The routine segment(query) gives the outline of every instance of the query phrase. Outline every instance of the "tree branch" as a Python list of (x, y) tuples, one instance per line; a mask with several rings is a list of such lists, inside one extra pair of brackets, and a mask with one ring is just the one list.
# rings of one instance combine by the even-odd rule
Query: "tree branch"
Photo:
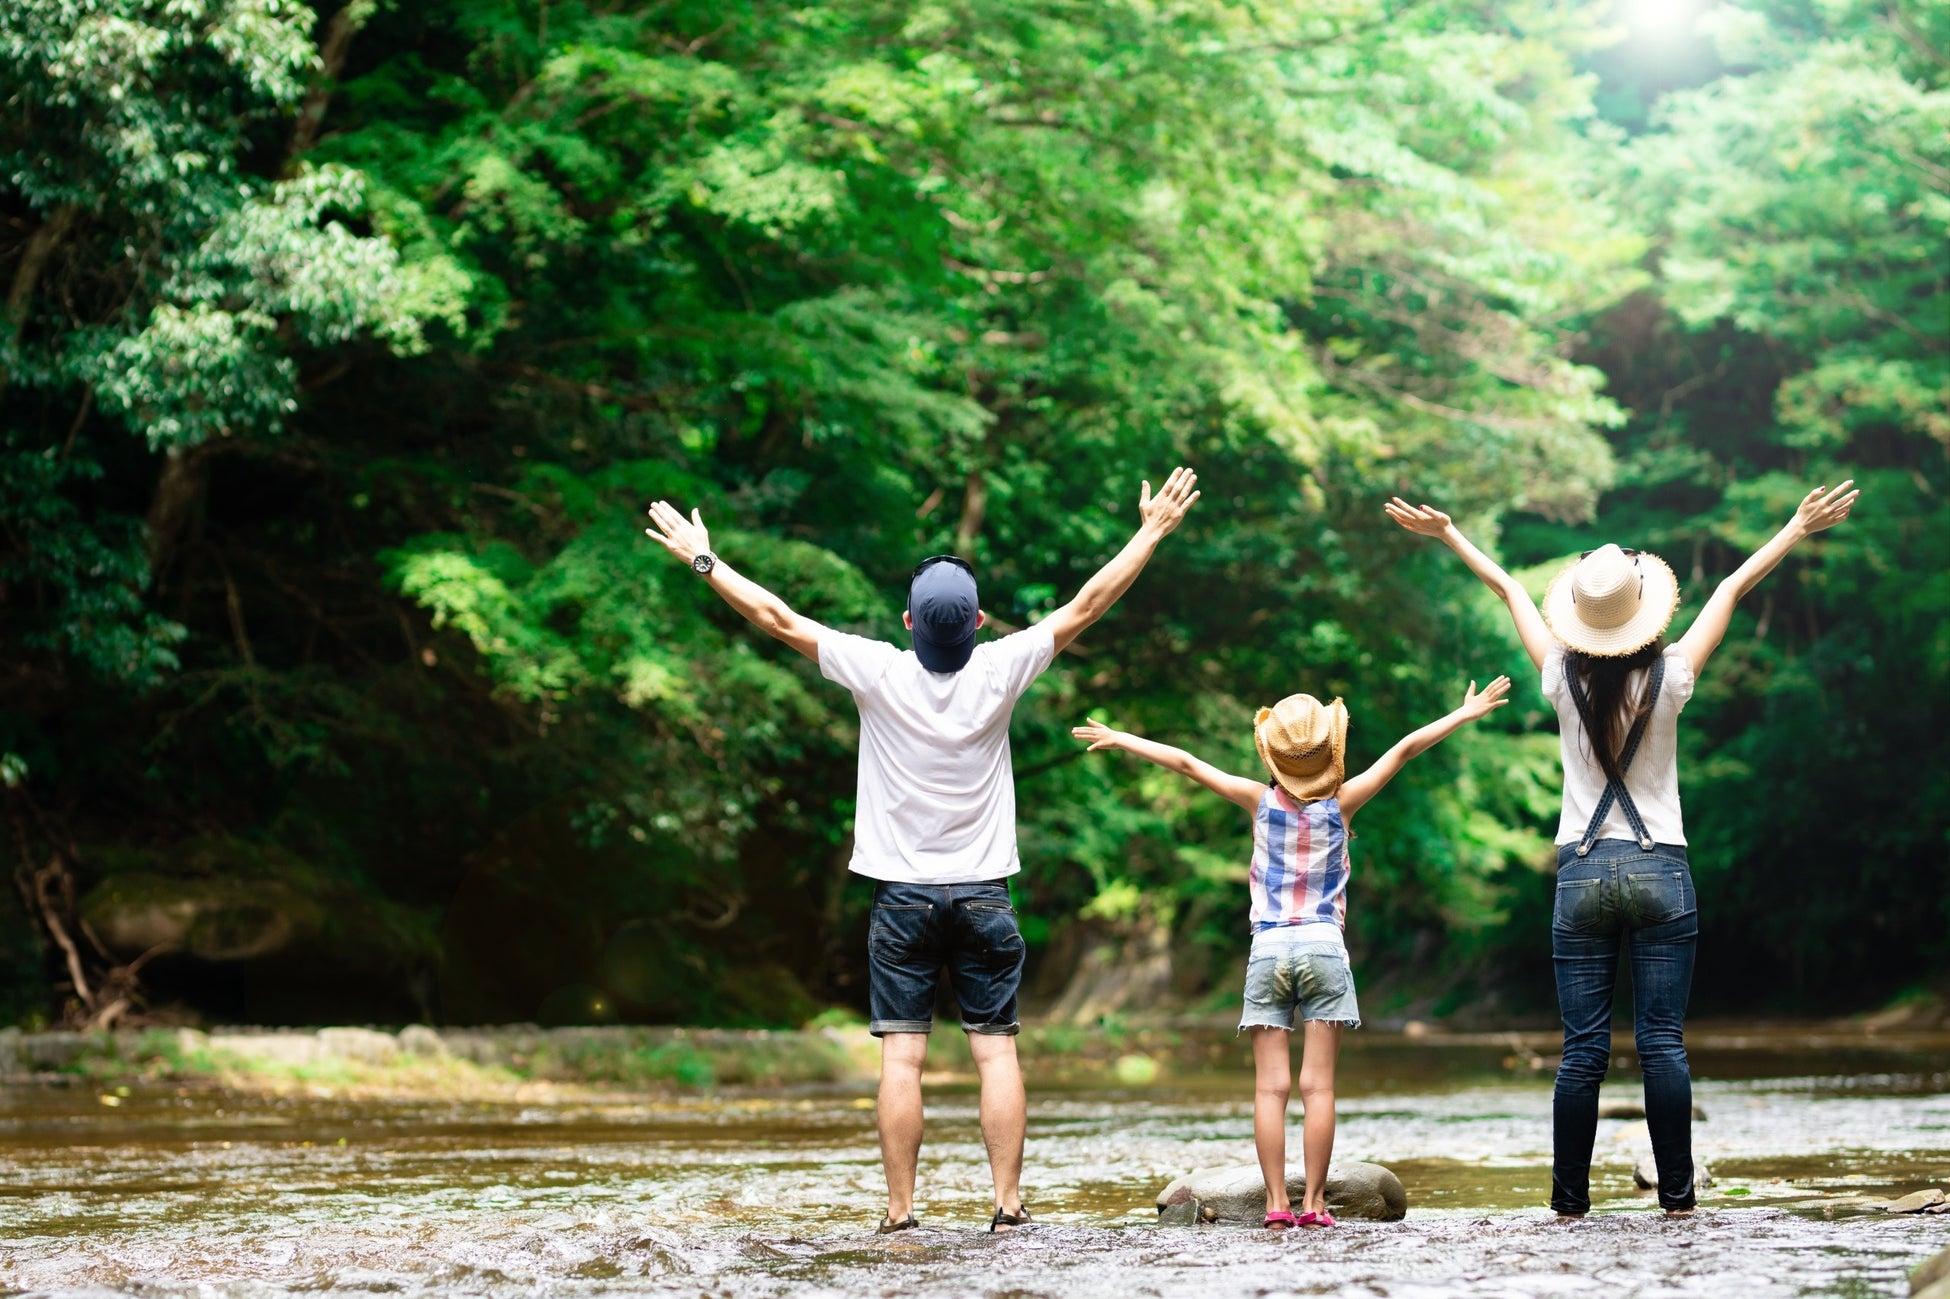
[(319, 43), (317, 69), (303, 99), (288, 148), (287, 160), (293, 163), (315, 145), (328, 106), (354, 37), (376, 10), (376, 0), (350, 0), (327, 21), (323, 38)]

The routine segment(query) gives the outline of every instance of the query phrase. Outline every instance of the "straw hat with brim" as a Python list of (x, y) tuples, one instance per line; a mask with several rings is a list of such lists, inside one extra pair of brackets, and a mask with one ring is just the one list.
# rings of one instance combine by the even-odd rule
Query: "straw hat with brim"
[(1648, 552), (1628, 552), (1611, 543), (1587, 554), (1559, 574), (1546, 592), (1541, 613), (1556, 638), (1568, 648), (1597, 657), (1626, 656), (1652, 642), (1664, 632), (1679, 605), (1678, 581), (1668, 563)]
[(1310, 695), (1296, 693), (1270, 708), (1260, 708), (1255, 717), (1255, 739), (1258, 750), (1276, 782), (1299, 802), (1314, 801), (1334, 796), (1344, 781), (1344, 755), (1349, 713), (1340, 697), (1327, 705)]

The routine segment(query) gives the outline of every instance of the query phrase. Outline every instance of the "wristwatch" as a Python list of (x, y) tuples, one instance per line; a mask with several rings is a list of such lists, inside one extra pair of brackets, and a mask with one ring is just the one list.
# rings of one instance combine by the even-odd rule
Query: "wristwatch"
[(700, 575), (707, 575), (711, 573), (717, 562), (714, 553), (706, 551), (697, 555), (691, 560), (691, 567)]

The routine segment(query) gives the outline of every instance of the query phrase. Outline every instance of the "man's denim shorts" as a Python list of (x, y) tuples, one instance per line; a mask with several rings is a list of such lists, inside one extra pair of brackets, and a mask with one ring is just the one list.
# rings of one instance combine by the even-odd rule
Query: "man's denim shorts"
[(946, 966), (965, 1032), (1010, 1035), (1018, 1033), (1017, 998), (1026, 952), (1005, 880), (950, 885), (928, 885), (883, 881), (877, 884), (869, 934), (871, 1034), (930, 1033), (941, 972)]
[(1322, 1021), (1358, 1029), (1360, 1018), (1353, 978), (1345, 947), (1338, 933), (1326, 934), (1324, 925), (1309, 924), (1268, 929), (1255, 934), (1249, 957), (1241, 1031), (1250, 1026), (1293, 1030), (1296, 1008), (1303, 1022)]

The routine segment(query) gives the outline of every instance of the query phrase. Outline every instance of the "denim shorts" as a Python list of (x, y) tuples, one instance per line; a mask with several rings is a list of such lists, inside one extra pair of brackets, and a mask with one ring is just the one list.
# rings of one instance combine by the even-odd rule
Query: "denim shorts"
[(869, 934), (870, 1030), (873, 1035), (930, 1032), (941, 973), (946, 967), (965, 1032), (1010, 1035), (1018, 1033), (1017, 998), (1026, 952), (1005, 880), (951, 885), (929, 885), (882, 881), (877, 884)]
[(1250, 1026), (1293, 1030), (1296, 1008), (1302, 1022), (1321, 1021), (1359, 1028), (1360, 1016), (1350, 964), (1340, 935), (1316, 936), (1307, 932), (1325, 927), (1310, 924), (1263, 930), (1254, 935), (1249, 957), (1241, 1031)]

